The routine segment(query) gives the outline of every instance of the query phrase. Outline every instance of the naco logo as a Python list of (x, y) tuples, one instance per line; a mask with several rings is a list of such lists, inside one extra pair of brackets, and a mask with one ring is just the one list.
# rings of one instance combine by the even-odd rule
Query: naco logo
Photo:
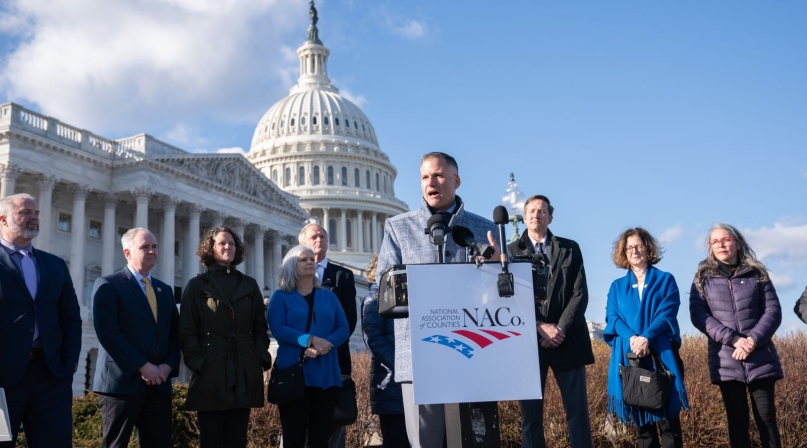
[(421, 340), (425, 342), (438, 344), (452, 349), (469, 359), (473, 357), (474, 348), (471, 344), (483, 349), (499, 341), (503, 341), (513, 337), (519, 337), (523, 333), (514, 330), (526, 324), (521, 316), (512, 313), (510, 307), (501, 307), (494, 310), (475, 308), (471, 309), (463, 308), (462, 321), (463, 319), (462, 329), (452, 330), (449, 335), (434, 334)]

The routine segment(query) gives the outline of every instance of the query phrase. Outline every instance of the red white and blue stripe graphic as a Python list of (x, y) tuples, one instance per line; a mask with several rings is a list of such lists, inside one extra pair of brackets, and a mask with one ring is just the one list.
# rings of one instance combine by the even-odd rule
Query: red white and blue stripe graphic
[[(475, 330), (464, 330), (454, 330), (452, 332), (468, 340), (477, 346), (482, 349), (491, 345), (498, 341), (521, 335), (520, 333), (512, 331), (499, 331), (483, 329)], [(464, 356), (469, 359), (473, 357), (474, 348), (470, 345), (460, 339), (444, 335), (434, 335), (422, 339), (423, 341), (442, 345), (453, 349)]]

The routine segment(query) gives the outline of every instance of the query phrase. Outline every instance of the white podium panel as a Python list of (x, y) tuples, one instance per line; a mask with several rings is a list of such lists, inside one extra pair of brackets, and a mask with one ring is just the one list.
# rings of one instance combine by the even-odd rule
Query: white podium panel
[(500, 264), (488, 263), (477, 269), (473, 264), (407, 265), (414, 399), (416, 404), (457, 403), (533, 399), (541, 398), (538, 347), (536, 332), (531, 267), (529, 263), (509, 264), (514, 277), (514, 296), (506, 298), (498, 297), (497, 277), (501, 270)]

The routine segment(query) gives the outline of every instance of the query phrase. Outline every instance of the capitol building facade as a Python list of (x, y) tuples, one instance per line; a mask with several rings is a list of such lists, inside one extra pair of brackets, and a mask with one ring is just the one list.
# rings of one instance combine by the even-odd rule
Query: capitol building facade
[(266, 294), (277, 288), (277, 270), (287, 249), (297, 244), (297, 234), (306, 221), (316, 220), (328, 230), (330, 241), (329, 259), (355, 270), (360, 297), (368, 285), (360, 283), (362, 271), (374, 252), (379, 250), (385, 219), (408, 210), (406, 204), (395, 198), (394, 183), (397, 172), (380, 148), (372, 123), (356, 105), (341, 96), (326, 75), (329, 51), (319, 40), (313, 24), (308, 39), (298, 50), (301, 74), (290, 95), (273, 105), (258, 123), (249, 154), (190, 153), (145, 134), (117, 140), (106, 138), (12, 103), (0, 104), (0, 196), (26, 192), (36, 197), (40, 210), (40, 233), (33, 246), (66, 259), (81, 307), (83, 336), (80, 365), (72, 383), (75, 396), (90, 388), (99, 344), (93, 326), (90, 297), (94, 280), (126, 266), (119, 237), (131, 227), (147, 227), (156, 235), (160, 247), (155, 276), (174, 287), (178, 302), (184, 285), (202, 269), (195, 252), (202, 232), (212, 226), (227, 224), (246, 240), (247, 259), (238, 269), (255, 278)]

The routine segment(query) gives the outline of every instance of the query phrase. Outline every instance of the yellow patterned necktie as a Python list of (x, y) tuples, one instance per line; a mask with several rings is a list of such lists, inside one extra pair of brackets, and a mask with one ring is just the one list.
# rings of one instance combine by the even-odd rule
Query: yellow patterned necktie
[(157, 305), (157, 301), (155, 293), (147, 276), (141, 279), (145, 286), (146, 295), (154, 317), (155, 321), (157, 321), (158, 313)]

